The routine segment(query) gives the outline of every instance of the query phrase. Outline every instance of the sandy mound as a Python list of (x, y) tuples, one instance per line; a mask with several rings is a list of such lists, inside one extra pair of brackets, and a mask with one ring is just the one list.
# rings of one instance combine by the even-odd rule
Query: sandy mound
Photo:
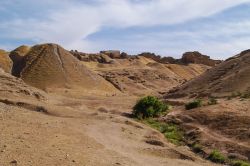
[(8, 53), (9, 55), (9, 53), (5, 51), (0, 49), (0, 67), (4, 69), (4, 71), (9, 72), (10, 72), (12, 65), (12, 63), (10, 59)]
[(229, 96), (235, 93), (244, 93), (250, 90), (250, 74), (249, 76), (250, 70), (250, 51), (244, 51), (238, 55), (229, 59), (217, 66), (206, 72), (197, 78), (174, 90), (166, 96), (170, 97), (185, 96), (189, 95), (196, 96), (207, 96), (211, 95), (218, 96)]
[(31, 48), (29, 52), (27, 53), (22, 61), (25, 67), (21, 70), (20, 75), (23, 80), (27, 83), (35, 87), (42, 89), (65, 88), (73, 89), (77, 88), (90, 91), (102, 91), (113, 92), (117, 90), (110, 84), (101, 77), (87, 69), (86, 67), (79, 63), (79, 61), (71, 54), (67, 51), (61, 47), (55, 44), (44, 44), (42, 45), (37, 45)]

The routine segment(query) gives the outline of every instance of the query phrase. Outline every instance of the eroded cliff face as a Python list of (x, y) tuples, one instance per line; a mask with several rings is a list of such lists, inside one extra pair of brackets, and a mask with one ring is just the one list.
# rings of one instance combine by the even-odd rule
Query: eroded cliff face
[(17, 77), (20, 77), (20, 74), (23, 69), (25, 66), (25, 57), (28, 52), (29, 52), (30, 48), (31, 47), (23, 45), (19, 47), (10, 52), (9, 56), (11, 59), (13, 63), (13, 66), (11, 70), (11, 74)]
[(210, 59), (210, 57), (206, 55), (204, 55), (196, 51), (194, 52), (188, 52), (184, 53), (181, 59), (181, 62), (187, 64), (191, 63), (198, 64), (202, 64), (210, 66), (215, 66), (220, 63), (222, 62), (220, 60), (216, 60)]
[(162, 57), (153, 53), (146, 52), (144, 53), (139, 54), (138, 56), (141, 56), (152, 59), (160, 63), (169, 64), (202, 64), (213, 67), (222, 62), (220, 60), (216, 60), (210, 59), (210, 57), (206, 55), (204, 55), (196, 51), (192, 52), (188, 52), (184, 53), (181, 59), (176, 59), (172, 57)]
[(87, 53), (79, 52), (76, 50), (71, 50), (70, 53), (75, 56), (75, 57), (81, 61), (90, 62), (108, 63), (113, 63), (113, 59), (125, 59), (133, 57), (131, 56), (123, 52), (122, 53), (119, 51), (113, 50), (115, 51), (100, 51), (100, 53)]
[(12, 62), (10, 58), (9, 57), (9, 53), (7, 51), (0, 49), (0, 66), (4, 71), (9, 73), (11, 72)]

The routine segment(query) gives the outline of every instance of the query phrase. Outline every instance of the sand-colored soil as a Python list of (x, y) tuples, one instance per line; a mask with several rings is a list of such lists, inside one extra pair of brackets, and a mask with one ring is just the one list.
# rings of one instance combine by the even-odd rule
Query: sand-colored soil
[[(48, 94), (27, 85), (20, 80), (13, 77), (3, 72), (0, 72), (1, 79), (0, 94), (0, 159), (0, 165), (6, 166), (11, 165), (32, 166), (49, 165), (67, 166), (72, 165), (80, 166), (113, 165), (139, 165), (158, 166), (162, 165), (181, 166), (187, 166), (214, 165), (206, 161), (196, 156), (186, 147), (177, 147), (166, 141), (160, 133), (127, 117), (127, 113), (131, 113), (131, 107), (138, 98), (130, 96), (125, 97), (113, 96), (83, 96), (80, 98), (70, 98), (54, 94)], [(158, 146), (149, 144), (144, 142), (149, 139), (154, 139), (162, 142), (164, 146)]]

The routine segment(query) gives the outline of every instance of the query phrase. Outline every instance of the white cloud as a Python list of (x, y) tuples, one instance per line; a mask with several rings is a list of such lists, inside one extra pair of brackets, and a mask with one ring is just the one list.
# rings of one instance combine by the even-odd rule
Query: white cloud
[(250, 37), (250, 20), (245, 19), (238, 21), (229, 22), (226, 20), (211, 25), (211, 21), (204, 24), (196, 24), (196, 27), (191, 30), (186, 28), (168, 31), (163, 30), (157, 31), (143, 32), (138, 34), (134, 34), (125, 38), (123, 37), (124, 41), (116, 41), (108, 40), (108, 42), (102, 41), (104, 40), (99, 41), (97, 40), (95, 44), (102, 49), (108, 48), (124, 50), (130, 50), (130, 53), (135, 54), (139, 53), (143, 51), (149, 51), (154, 52), (161, 55), (168, 56), (180, 57), (184, 52), (189, 51), (199, 51), (210, 56), (215, 59), (224, 59), (230, 56), (235, 55), (244, 50), (249, 49)]
[[(4, 22), (0, 26), (0, 30), (8, 33), (2, 34), (0, 31), (0, 36), (7, 36), (14, 39), (30, 39), (37, 42), (53, 42), (61, 44), (67, 48), (72, 49), (92, 50), (93, 49), (90, 42), (86, 40), (88, 36), (100, 30), (104, 27), (121, 28), (125, 28), (135, 26), (144, 26), (167, 25), (186, 22), (186, 21), (209, 16), (245, 2), (250, 2), (250, 0), (240, 0), (236, 1), (226, 0), (177, 0), (149, 0), (145, 1), (139, 0), (95, 0), (90, 3), (82, 3), (78, 1), (63, 0), (63, 4), (60, 0), (48, 1), (39, 1), (39, 5), (46, 6), (46, 4), (53, 5), (60, 4), (60, 8), (52, 12), (50, 12), (43, 19), (39, 18), (35, 18), (26, 20), (25, 18), (21, 18)], [(34, 1), (28, 0), (23, 0), (28, 6), (31, 1), (34, 6)]]

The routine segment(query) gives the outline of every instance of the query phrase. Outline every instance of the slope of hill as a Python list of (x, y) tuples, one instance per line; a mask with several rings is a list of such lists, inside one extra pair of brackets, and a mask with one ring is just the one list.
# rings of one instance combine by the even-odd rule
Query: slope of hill
[(20, 99), (23, 98), (29, 99), (33, 98), (38, 100), (46, 98), (45, 97), (44, 92), (34, 88), (27, 85), (20, 79), (10, 75), (10, 74), (5, 72), (4, 70), (0, 68), (0, 99), (2, 100), (10, 98)]
[[(108, 92), (116, 92), (116, 89), (108, 82), (101, 77), (94, 73), (84, 66), (74, 57), (67, 51), (61, 47), (55, 44), (45, 44), (33, 46), (21, 60), (16, 62), (13, 68), (20, 73), (20, 78), (22, 79), (27, 83), (35, 87), (46, 90), (50, 89), (51, 90), (61, 88), (74, 89), (85, 90), (95, 92), (99, 91)], [(21, 68), (19, 67), (21, 62)], [(17, 70), (21, 69), (20, 71)]]
[(187, 52), (183, 54), (182, 58), (178, 59), (176, 59), (172, 57), (162, 57), (153, 53), (146, 52), (144, 53), (139, 54), (138, 56), (140, 56), (155, 60), (156, 62), (166, 64), (202, 64), (207, 66), (211, 66), (212, 67), (217, 65), (223, 61), (219, 60), (214, 60), (209, 57), (210, 56), (204, 55), (202, 54), (197, 51), (193, 51), (195, 52)]
[[(31, 47), (25, 46), (21, 46), (11, 52), (10, 56), (13, 62), (12, 74), (23, 79), (27, 83), (33, 86), (49, 91), (53, 90), (54, 91), (68, 92), (69, 88), (71, 92), (78, 89), (85, 90), (89, 92), (100, 91), (115, 95), (121, 92), (125, 94), (138, 95), (152, 94), (156, 95), (160, 92), (168, 90), (189, 80), (199, 75), (211, 67), (200, 64), (190, 64), (186, 65), (176, 64), (164, 64), (157, 62), (151, 58), (147, 58), (143, 56), (132, 56), (115, 51), (114, 53), (110, 51), (108, 52), (102, 51), (102, 53), (96, 54), (87, 54), (75, 51), (69, 52), (57, 45), (53, 44), (44, 44)], [(67, 90), (59, 90), (63, 88)]]
[[(229, 59), (217, 66), (211, 69), (200, 76), (166, 93), (164, 97), (167, 101), (180, 104), (170, 114), (163, 118), (167, 121), (171, 121), (179, 125), (184, 131), (187, 140), (185, 141), (191, 146), (198, 145), (203, 156), (208, 156), (214, 149), (218, 150), (223, 154), (232, 160), (238, 160), (236, 159), (250, 161), (250, 104), (250, 51), (247, 50)], [(192, 101), (198, 98), (202, 101), (202, 106), (191, 110), (186, 110), (184, 104)]]
[[(47, 165), (58, 165), (62, 166), (75, 165), (85, 165), (89, 166), (96, 165), (108, 166), (113, 165), (125, 165), (138, 166), (142, 165), (149, 166), (155, 165), (159, 166), (168, 164), (182, 166), (210, 166), (214, 164), (203, 160), (199, 157), (194, 155), (191, 151), (184, 147), (177, 147), (166, 141), (160, 133), (144, 125), (127, 118), (122, 114), (130, 112), (131, 106), (135, 103), (135, 98), (131, 97), (103, 96), (95, 96), (87, 94), (85, 98), (77, 99), (55, 94), (49, 94), (25, 84), (21, 79), (14, 77), (0, 69), (0, 129), (1, 133), (0, 146), (0, 165), (30, 165), (34, 166)], [(149, 144), (149, 140), (161, 142), (161, 146)]]
[(4, 71), (9, 72), (11, 71), (12, 63), (12, 62), (9, 57), (9, 53), (5, 51), (0, 49), (0, 67), (4, 69)]
[(100, 74), (104, 78), (111, 83), (118, 89), (122, 92), (127, 94), (136, 95), (141, 95), (152, 94), (156, 95), (160, 92), (168, 90), (189, 80), (199, 75), (211, 67), (200, 64), (190, 64), (186, 65), (176, 64), (164, 64), (143, 56), (137, 56), (127, 55), (124, 53), (119, 54), (116, 52), (115, 56), (108, 55), (102, 54), (106, 52), (95, 54), (87, 54), (74, 51), (76, 52), (72, 52), (74, 56), (78, 58), (83, 64), (92, 70)]
[(229, 59), (217, 66), (209, 70), (200, 76), (185, 84), (175, 89), (168, 93), (167, 97), (190, 96), (194, 96), (192, 97), (199, 96), (231, 96), (232, 94), (243, 93), (248, 93), (250, 90), (250, 51), (243, 51), (242, 53)]
[[(250, 99), (235, 98), (230, 100), (226, 99), (217, 99), (218, 104), (212, 105), (204, 105), (201, 107), (190, 110), (186, 110), (184, 106), (175, 107), (175, 109), (164, 118), (166, 122), (176, 123), (183, 131), (186, 140), (185, 141), (192, 149), (195, 145), (199, 147), (199, 153), (206, 157), (214, 150), (218, 150), (222, 154), (227, 157), (233, 160), (243, 160), (250, 161), (250, 140), (249, 142), (250, 134)], [(204, 98), (202, 103), (206, 104), (206, 100)]]
[(11, 70), (12, 75), (17, 76), (15, 77), (20, 77), (20, 74), (22, 70), (25, 66), (25, 62), (24, 58), (27, 53), (29, 52), (30, 48), (31, 47), (23, 45), (10, 52), (9, 56), (11, 59), (13, 63), (12, 72)]

